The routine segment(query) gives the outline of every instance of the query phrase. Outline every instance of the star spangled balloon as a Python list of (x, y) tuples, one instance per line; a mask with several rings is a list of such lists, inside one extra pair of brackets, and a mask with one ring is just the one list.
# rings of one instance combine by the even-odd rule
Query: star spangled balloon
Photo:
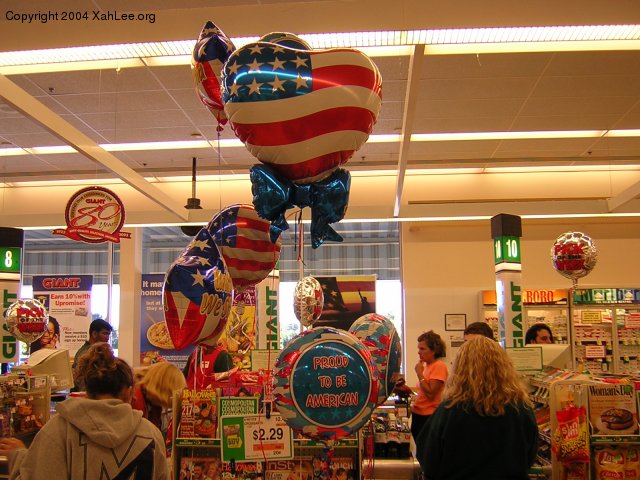
[(358, 431), (369, 419), (376, 405), (379, 386), (378, 377), (372, 373), (375, 368), (368, 350), (356, 337), (343, 330), (326, 327), (321, 327), (308, 330), (293, 338), (280, 353), (274, 367), (273, 384), (274, 399), (280, 413), (287, 424), (307, 437), (327, 442), (332, 442)]
[(267, 35), (234, 51), (224, 65), (221, 82), (225, 112), (236, 135), (259, 161), (270, 166), (295, 183), (306, 184), (322, 180), (338, 167), (347, 162), (367, 140), (377, 119), (381, 104), (382, 79), (378, 68), (368, 56), (358, 50), (347, 48), (313, 50), (301, 39), (292, 34), (276, 32)]
[(264, 280), (275, 267), (280, 255), (281, 240), (278, 234), (272, 242), (269, 221), (259, 217), (254, 207), (247, 204), (238, 204), (225, 207), (216, 214), (205, 228), (217, 246), (227, 266), (235, 289), (240, 290)]
[(220, 77), (223, 65), (235, 48), (233, 42), (212, 22), (208, 21), (204, 26), (194, 47), (192, 58), (192, 71), (198, 97), (201, 101), (211, 112), (217, 120), (219, 124), (223, 125), (227, 123), (227, 118), (224, 112), (224, 105), (221, 98)]
[(358, 338), (368, 348), (380, 377), (380, 387), (378, 395), (378, 405), (383, 404), (391, 394), (395, 385), (396, 376), (400, 371), (400, 367), (402, 360), (402, 349), (399, 336), (391, 320), (384, 316), (373, 313), (360, 316), (349, 328), (349, 332)]
[(163, 289), (163, 297), (165, 319), (170, 338), (178, 351), (192, 344), (214, 344), (223, 332), (229, 316), (232, 302), (232, 282), (225, 263), (207, 230), (203, 228), (194, 238), (171, 266), (166, 274)]

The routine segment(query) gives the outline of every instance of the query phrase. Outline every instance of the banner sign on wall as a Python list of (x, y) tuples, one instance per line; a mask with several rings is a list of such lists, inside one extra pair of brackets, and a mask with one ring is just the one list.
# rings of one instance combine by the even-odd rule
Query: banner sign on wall
[(107, 188), (95, 186), (90, 186), (77, 191), (68, 201), (65, 212), (65, 217), (67, 228), (53, 230), (52, 234), (65, 236), (73, 240), (89, 243), (102, 243), (108, 241), (119, 244), (120, 238), (131, 238), (131, 233), (120, 231), (124, 224), (125, 218), (125, 210), (123, 204), (117, 195)]
[(280, 329), (278, 299), (279, 281), (279, 272), (274, 270), (266, 279), (262, 281), (256, 286), (257, 308), (257, 329), (258, 333), (257, 348), (267, 350), (279, 350), (280, 346)]
[(346, 275), (342, 276), (324, 277), (315, 276), (322, 287), (324, 298), (324, 304), (322, 313), (319, 319), (314, 323), (314, 327), (326, 326), (348, 330), (353, 322), (363, 315), (370, 313), (375, 313), (376, 303), (376, 292), (375, 287), (376, 275)]
[(141, 307), (140, 361), (141, 365), (146, 366), (156, 363), (164, 359), (174, 364), (182, 370), (186, 364), (188, 357), (194, 349), (195, 345), (189, 346), (180, 351), (176, 350), (172, 342), (167, 329), (164, 316), (162, 291), (165, 274), (142, 274)]
[(47, 309), (48, 313), (58, 321), (60, 328), (60, 348), (69, 349), (72, 357), (88, 338), (89, 325), (92, 319), (91, 308), (91, 295), (93, 275), (46, 275), (44, 276), (33, 276), (33, 298), (41, 302)]
[[(1, 339), (0, 362), (18, 362), (18, 346), (16, 338), (9, 332), (4, 321), (2, 322)], [(2, 302), (2, 310), (1, 310), (3, 318), (7, 308), (18, 299), (20, 284), (19, 280), (0, 280), (0, 298)]]

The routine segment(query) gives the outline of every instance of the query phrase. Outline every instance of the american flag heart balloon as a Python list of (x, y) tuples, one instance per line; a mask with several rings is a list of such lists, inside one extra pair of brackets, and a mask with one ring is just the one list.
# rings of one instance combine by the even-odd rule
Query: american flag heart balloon
[(343, 48), (313, 50), (302, 40), (292, 34), (275, 32), (267, 35), (234, 51), (224, 65), (221, 86), (225, 112), (236, 135), (258, 161), (271, 166), (294, 183), (305, 184), (321, 181), (339, 166), (347, 162), (367, 140), (377, 119), (381, 103), (381, 78), (378, 68), (367, 55), (355, 49)]
[(213, 217), (209, 224), (205, 227), (222, 255), (232, 280), (234, 289), (240, 290), (264, 280), (275, 267), (280, 255), (281, 241), (279, 237), (273, 243), (270, 238), (270, 222), (259, 217), (254, 207), (248, 204), (238, 204), (226, 207)]
[(170, 337), (177, 351), (193, 344), (214, 344), (223, 332), (229, 316), (232, 303), (232, 282), (226, 265), (207, 230), (203, 228), (192, 240), (186, 248), (170, 267), (165, 277), (163, 289), (163, 296), (165, 320)]
[(220, 77), (224, 63), (235, 49), (233, 42), (212, 22), (208, 21), (204, 26), (195, 45), (192, 57), (192, 71), (198, 97), (201, 101), (211, 112), (221, 125), (227, 124), (227, 120), (224, 110), (224, 106), (221, 98)]

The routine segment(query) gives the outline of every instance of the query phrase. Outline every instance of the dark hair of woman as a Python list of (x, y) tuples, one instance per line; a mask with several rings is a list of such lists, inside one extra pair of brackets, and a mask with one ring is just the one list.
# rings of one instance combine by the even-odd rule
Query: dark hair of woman
[(446, 356), (446, 345), (439, 334), (435, 333), (432, 329), (430, 331), (422, 333), (417, 340), (419, 342), (424, 342), (428, 348), (434, 352), (434, 358), (441, 358)]
[(79, 360), (78, 367), (78, 374), (84, 377), (84, 382), (88, 398), (94, 398), (104, 396), (119, 397), (124, 388), (128, 388), (134, 385), (133, 373), (131, 367), (123, 360), (115, 356), (109, 344), (100, 342), (93, 345), (86, 351)]

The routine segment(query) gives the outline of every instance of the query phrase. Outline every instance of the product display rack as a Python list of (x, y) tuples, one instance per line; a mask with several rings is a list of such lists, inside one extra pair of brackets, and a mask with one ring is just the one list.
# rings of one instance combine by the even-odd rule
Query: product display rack
[[(538, 289), (536, 290), (526, 290), (522, 291), (523, 319), (523, 328), (524, 332), (535, 323), (547, 323), (553, 333), (556, 344), (569, 344), (571, 332), (569, 324), (569, 291), (562, 289)], [(480, 318), (490, 324), (495, 338), (499, 339), (499, 322), (496, 293), (493, 289), (480, 292)]]
[(571, 311), (573, 331), (573, 354), (576, 369), (596, 373), (632, 374), (640, 371), (640, 289), (628, 288), (579, 288), (571, 291)]
[[(327, 446), (322, 442), (304, 438), (293, 437), (293, 446), (294, 458), (290, 460), (270, 460), (267, 453), (265, 460), (253, 462), (222, 462), (222, 448), (218, 430), (211, 438), (191, 437), (183, 437), (179, 436), (182, 408), (182, 391), (175, 391), (173, 401), (174, 420), (172, 428), (172, 440), (171, 444), (173, 480), (184, 480), (181, 471), (187, 459), (191, 462), (201, 461), (206, 462), (216, 458), (219, 462), (221, 470), (220, 479), (225, 480), (252, 479), (285, 480), (289, 473), (288, 469), (298, 471), (312, 462), (313, 458), (328, 459), (329, 468), (334, 468), (350, 466), (349, 476), (350, 480), (358, 480), (362, 477), (360, 467), (362, 463), (361, 452), (361, 444), (358, 434), (338, 440), (333, 445), (329, 456)], [(218, 388), (216, 393), (220, 394), (222, 389)], [(300, 474), (296, 474), (296, 478), (300, 478)], [(318, 479), (325, 478), (319, 475)]]

